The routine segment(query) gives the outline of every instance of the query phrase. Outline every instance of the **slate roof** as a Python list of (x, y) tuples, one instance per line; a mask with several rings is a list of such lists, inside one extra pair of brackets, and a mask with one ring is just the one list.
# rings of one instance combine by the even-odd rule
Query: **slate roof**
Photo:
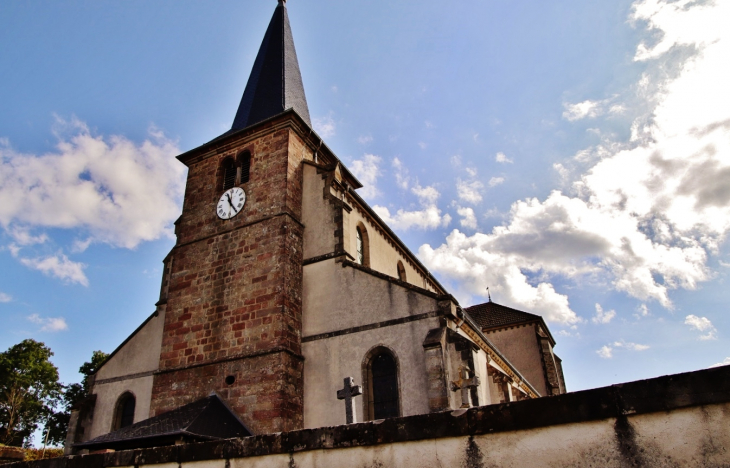
[(231, 129), (228, 133), (240, 130), (277, 115), (292, 107), (311, 128), (311, 122), (291, 30), (284, 1), (279, 1), (262, 42)]
[(75, 448), (94, 450), (109, 449), (121, 450), (170, 445), (181, 439), (187, 442), (226, 439), (252, 436), (252, 434), (229, 407), (214, 393), (209, 396), (173, 410), (79, 444), (74, 444)]
[(489, 328), (498, 328), (511, 325), (535, 321), (543, 321), (540, 316), (504, 306), (491, 301), (485, 303), (471, 306), (464, 309), (474, 321), (478, 325), (484, 329)]

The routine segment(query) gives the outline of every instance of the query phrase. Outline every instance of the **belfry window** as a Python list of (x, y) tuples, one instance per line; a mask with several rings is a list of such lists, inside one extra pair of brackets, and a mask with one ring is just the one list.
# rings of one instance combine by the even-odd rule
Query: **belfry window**
[(235, 186), (236, 182), (237, 169), (233, 159), (228, 157), (223, 163), (223, 190), (226, 190)]
[(250, 175), (251, 154), (247, 151), (245, 152), (241, 154), (239, 161), (240, 161), (240, 183), (243, 184), (249, 181)]
[(398, 367), (395, 357), (389, 349), (384, 347), (379, 347), (370, 353), (371, 357), (367, 362), (367, 413), (370, 420), (398, 417), (400, 413), (398, 382)]
[(118, 399), (113, 420), (113, 430), (117, 430), (132, 425), (134, 422), (134, 416), (136, 401), (134, 395), (129, 392), (126, 392)]
[(398, 279), (405, 282), (406, 280), (406, 274), (404, 266), (402, 262), (398, 261), (397, 265)]

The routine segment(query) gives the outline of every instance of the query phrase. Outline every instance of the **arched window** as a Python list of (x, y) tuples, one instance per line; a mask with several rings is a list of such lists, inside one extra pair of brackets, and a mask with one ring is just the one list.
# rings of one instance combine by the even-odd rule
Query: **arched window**
[(404, 266), (402, 262), (398, 261), (397, 265), (398, 279), (405, 282), (406, 280), (406, 274)]
[(134, 411), (135, 413), (136, 400), (133, 394), (129, 392), (125, 392), (118, 400), (116, 406), (113, 421), (113, 426), (112, 430), (117, 430), (132, 425), (134, 422)]
[(361, 265), (369, 267), (370, 266), (369, 257), (369, 240), (367, 231), (363, 224), (364, 223), (359, 223), (356, 229), (356, 262)]
[(364, 262), (364, 251), (363, 238), (361, 229), (358, 226), (356, 229), (356, 262), (362, 265)]
[(223, 163), (223, 190), (226, 190), (235, 186), (236, 182), (237, 169), (233, 159), (228, 157)]
[(251, 157), (250, 152), (246, 151), (241, 154), (239, 158), (241, 171), (240, 174), (240, 184), (243, 184), (249, 181), (250, 177), (250, 171)]
[(394, 355), (388, 348), (380, 346), (372, 350), (366, 358), (364, 371), (366, 383), (366, 414), (370, 420), (390, 418), (400, 416), (400, 408), (398, 382), (398, 366)]

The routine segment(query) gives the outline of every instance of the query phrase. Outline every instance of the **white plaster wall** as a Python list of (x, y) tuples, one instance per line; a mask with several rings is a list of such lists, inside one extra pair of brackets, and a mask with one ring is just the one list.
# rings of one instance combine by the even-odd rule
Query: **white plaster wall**
[(487, 358), (486, 354), (483, 350), (479, 350), (475, 355), (474, 363), (475, 367), (475, 373), (479, 378), (480, 384), (477, 390), (480, 406), (492, 404), (491, 394), (489, 388), (489, 378), (487, 374)]
[[(392, 283), (351, 267), (343, 267), (341, 263), (336, 263), (334, 259), (303, 266), (303, 337), (307, 336), (359, 326), (438, 310), (435, 299)], [(417, 344), (420, 347), (425, 334)]]
[(133, 374), (157, 370), (159, 366), (159, 361), (161, 346), (164, 321), (164, 312), (162, 309), (155, 318), (154, 316), (120, 349), (100, 368), (96, 375), (96, 381)]
[[(304, 428), (310, 428), (346, 424), (344, 401), (336, 399), (336, 392), (343, 387), (345, 377), (353, 377), (356, 384), (363, 385), (363, 361), (369, 350), (376, 346), (385, 346), (391, 349), (397, 357), (399, 368), (399, 388), (402, 416), (429, 413), (427, 393), (428, 386), (424, 352), (422, 343), (429, 329), (438, 327), (438, 318), (431, 318), (387, 327), (369, 330), (303, 343), (302, 351), (305, 358), (304, 365)], [(356, 411), (357, 421), (364, 421), (363, 396), (357, 396), (356, 401)]]
[(486, 336), (502, 354), (542, 396), (548, 395), (541, 358), (541, 352), (539, 348), (534, 323), (521, 327), (490, 332)]
[(307, 164), (303, 164), (302, 222), (305, 226), (303, 242), (304, 246), (303, 259), (307, 259), (333, 252), (335, 248), (335, 226), (332, 207), (324, 197), (323, 192), (326, 181), (323, 178), (323, 174), (317, 174), (317, 168)]
[(93, 391), (97, 396), (93, 419), (90, 433), (84, 435), (84, 440), (89, 440), (95, 437), (111, 432), (115, 407), (120, 396), (126, 392), (130, 392), (136, 397), (134, 422), (141, 421), (150, 417), (150, 405), (153, 380), (153, 375), (95, 385)]
[[(128, 391), (135, 395), (135, 422), (149, 418), (153, 377), (150, 373), (158, 369), (164, 321), (164, 309), (160, 308), (158, 315), (154, 316), (123, 345), (99, 370), (96, 374), (95, 383), (92, 391), (97, 395), (92, 424), (90, 433), (84, 435), (84, 441), (111, 432), (115, 407), (120, 396)], [(107, 379), (115, 379), (110, 382), (103, 382)]]
[(362, 213), (356, 206), (347, 218), (348, 225), (344, 227), (349, 238), (348, 252), (356, 259), (356, 228), (360, 222), (364, 225), (368, 233), (370, 258), (370, 268), (398, 279), (397, 268), (397, 262), (402, 260), (406, 273), (406, 281), (413, 285), (433, 291), (432, 287), (425, 281), (423, 276), (405, 256), (400, 254), (398, 249), (382, 234), (375, 227)]
[[(434, 466), (515, 467), (533, 468), (590, 466), (612, 468), (634, 466), (619, 449), (613, 418), (605, 420), (553, 426), (535, 429), (474, 436), (472, 441), (467, 436), (370, 446), (310, 451), (226, 460), (213, 460), (176, 464), (154, 465), (163, 468), (224, 468), (228, 465), (232, 468), (311, 468), (329, 466), (422, 468)], [(665, 413), (632, 416), (628, 418), (636, 433), (632, 441), (646, 468), (671, 467), (710, 468), (727, 466), (730, 447), (730, 427), (727, 423), (727, 416), (730, 412), (730, 404), (723, 404), (683, 409)]]

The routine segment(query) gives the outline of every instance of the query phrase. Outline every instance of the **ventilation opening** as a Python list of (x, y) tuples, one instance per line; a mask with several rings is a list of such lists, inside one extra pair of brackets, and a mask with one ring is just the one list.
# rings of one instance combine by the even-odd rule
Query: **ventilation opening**
[(249, 153), (244, 153), (241, 157), (241, 179), (240, 177), (241, 184), (248, 182), (250, 177), (250, 169), (251, 157)]
[(232, 385), (235, 381), (235, 376), (231, 375), (230, 375), (225, 378), (225, 383), (228, 385)]
[(232, 159), (227, 159), (224, 163), (223, 167), (224, 171), (223, 177), (224, 177), (223, 185), (223, 189), (226, 190), (235, 186), (236, 178), (236, 168), (234, 163)]

